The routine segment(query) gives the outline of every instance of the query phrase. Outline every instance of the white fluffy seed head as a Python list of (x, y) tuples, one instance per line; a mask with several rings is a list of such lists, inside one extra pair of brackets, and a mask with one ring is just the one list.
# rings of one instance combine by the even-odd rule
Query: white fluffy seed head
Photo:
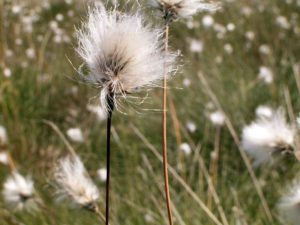
[(275, 153), (281, 153), (293, 150), (295, 135), (295, 131), (286, 121), (285, 116), (283, 110), (279, 109), (269, 117), (258, 117), (255, 121), (248, 125), (243, 128), (242, 137), (242, 145), (245, 151), (255, 160), (254, 164), (257, 166), (270, 160)]
[(188, 18), (200, 11), (214, 11), (218, 9), (219, 5), (216, 3), (209, 2), (204, 0), (149, 0), (149, 4), (153, 7), (158, 9), (163, 13), (163, 17), (167, 20), (165, 21), (170, 21), (179, 18)]
[(88, 67), (89, 74), (83, 78), (89, 83), (102, 88), (101, 93), (101, 102), (103, 107), (108, 111), (107, 96), (113, 95), (116, 107), (118, 107), (117, 100), (119, 96), (125, 98), (127, 94), (135, 92), (144, 87), (151, 87), (158, 86), (158, 82), (163, 79), (165, 68), (168, 75), (173, 70), (172, 67), (175, 58), (174, 54), (163, 54), (162, 30), (158, 29), (154, 29), (146, 24), (139, 12), (131, 15), (115, 11), (108, 11), (100, 5), (89, 10), (87, 22), (83, 23), (82, 28), (77, 31), (78, 46), (77, 51)]
[(16, 172), (13, 172), (7, 179), (4, 183), (3, 188), (3, 192), (2, 190), (3, 197), (8, 206), (14, 210), (18, 211), (21, 210), (33, 211), (38, 209), (38, 199), (35, 195), (34, 183), (30, 177), (25, 177), (20, 174)]
[(0, 127), (0, 147), (3, 146), (5, 146), (6, 145), (8, 140), (7, 135), (7, 133), (5, 127), (1, 126)]
[(218, 126), (223, 126), (225, 122), (226, 117), (225, 116), (223, 112), (219, 111), (215, 111), (215, 112), (210, 113), (209, 118), (213, 125)]
[(299, 183), (294, 186), (291, 189), (286, 195), (281, 198), (278, 204), (278, 207), (282, 213), (286, 216), (286, 218), (290, 221), (295, 225), (298, 225), (300, 220), (300, 183)]
[(190, 155), (192, 151), (192, 150), (189, 144), (187, 143), (182, 143), (181, 145), (180, 143), (179, 150), (181, 151), (186, 155)]
[(59, 161), (54, 173), (54, 177), (57, 184), (57, 190), (59, 195), (58, 199), (63, 199), (67, 198), (75, 205), (93, 210), (94, 210), (96, 206), (96, 202), (98, 201), (99, 197), (99, 192), (97, 188), (91, 179), (86, 170), (83, 164), (78, 156), (67, 156)]
[(265, 105), (261, 105), (257, 107), (255, 111), (256, 116), (259, 117), (264, 117), (268, 118), (272, 117), (273, 113), (273, 109), (270, 107)]
[(1, 152), (0, 153), (0, 163), (5, 164), (3, 165), (8, 165), (9, 163), (9, 156), (7, 152), (3, 151)]
[(80, 143), (84, 142), (84, 137), (81, 129), (79, 128), (71, 128), (69, 129), (68, 129), (66, 133), (67, 133), (67, 135), (72, 141)]

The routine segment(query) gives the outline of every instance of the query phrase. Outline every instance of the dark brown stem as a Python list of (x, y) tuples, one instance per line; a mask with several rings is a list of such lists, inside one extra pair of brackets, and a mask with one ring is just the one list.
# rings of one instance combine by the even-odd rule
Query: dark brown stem
[(105, 224), (108, 225), (109, 225), (110, 206), (109, 202), (110, 204), (110, 170), (111, 152), (111, 127), (112, 117), (112, 113), (114, 109), (114, 97), (112, 93), (107, 96), (108, 111), (107, 120), (107, 144), (106, 142), (107, 148), (107, 161), (106, 165), (107, 169), (107, 173), (106, 190), (106, 205)]
[[(172, 213), (171, 204), (170, 194), (169, 187), (168, 168), (167, 147), (167, 77), (168, 73), (166, 64), (165, 63), (164, 69), (163, 92), (163, 101), (162, 105), (163, 111), (162, 120), (163, 146), (163, 159), (164, 175), (165, 189), (165, 193), (167, 208), (168, 213), (169, 225), (173, 225)], [(165, 29), (165, 53), (167, 57), (168, 49), (169, 30), (169, 26), (167, 22)]]

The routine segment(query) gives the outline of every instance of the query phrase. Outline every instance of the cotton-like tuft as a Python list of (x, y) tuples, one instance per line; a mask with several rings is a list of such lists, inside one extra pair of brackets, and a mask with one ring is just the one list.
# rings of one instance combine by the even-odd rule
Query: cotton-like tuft
[(187, 143), (182, 143), (181, 145), (180, 143), (179, 150), (181, 151), (186, 155), (190, 155), (192, 151), (192, 150), (189, 144)]
[(293, 187), (291, 189), (286, 195), (281, 198), (278, 204), (278, 207), (280, 210), (292, 224), (297, 225), (299, 224), (300, 218), (300, 182)]
[(153, 7), (158, 9), (162, 12), (164, 17), (167, 21), (179, 18), (188, 18), (200, 11), (214, 11), (218, 9), (219, 5), (215, 3), (210, 2), (203, 0), (149, 0), (149, 4)]
[(273, 113), (273, 109), (271, 107), (263, 105), (261, 105), (257, 107), (255, 111), (256, 116), (259, 117), (264, 117), (268, 118), (272, 117)]
[(84, 142), (84, 139), (82, 131), (80, 128), (71, 128), (69, 129), (68, 129), (66, 133), (67, 133), (67, 135), (72, 141), (80, 143)]
[(257, 166), (270, 160), (274, 154), (287, 152), (293, 150), (294, 141), (295, 137), (295, 132), (293, 128), (286, 122), (285, 116), (283, 111), (279, 109), (273, 113), (270, 117), (258, 117), (255, 121), (248, 125), (243, 128), (242, 137), (242, 145), (245, 151), (255, 160), (254, 165)]
[(83, 24), (81, 29), (77, 31), (78, 46), (77, 51), (86, 64), (89, 70), (89, 74), (82, 77), (89, 83), (101, 88), (101, 102), (103, 107), (108, 111), (107, 97), (113, 97), (115, 106), (118, 108), (117, 99), (121, 97), (124, 98), (129, 94), (135, 92), (144, 87), (153, 87), (158, 86), (159, 81), (164, 78), (164, 66), (169, 73), (173, 70), (172, 67), (175, 58), (174, 54), (164, 54), (163, 51), (162, 31), (159, 29), (155, 29), (145, 23), (142, 16), (137, 13), (129, 15), (114, 11), (108, 11), (103, 7), (99, 6), (89, 10), (88, 20)]
[(7, 135), (7, 133), (5, 127), (1, 126), (0, 127), (0, 147), (6, 145), (8, 140)]
[(106, 182), (107, 178), (107, 169), (105, 168), (101, 168), (97, 170), (97, 174), (99, 179), (103, 182)]
[(83, 164), (78, 156), (67, 156), (59, 161), (54, 173), (54, 177), (57, 184), (57, 190), (59, 195), (59, 199), (63, 199), (67, 198), (75, 205), (92, 210), (95, 210), (97, 206), (96, 204), (99, 198), (99, 192), (97, 188), (91, 179), (86, 170)]
[(224, 113), (220, 111), (216, 111), (211, 113), (210, 112), (209, 118), (213, 125), (218, 126), (223, 126), (225, 122), (225, 118), (226, 120)]
[(34, 184), (31, 178), (22, 176), (22, 175), (16, 172), (15, 172), (10, 176), (9, 176), (7, 180), (4, 182), (2, 194), (5, 201), (9, 207), (16, 211), (23, 210), (31, 211), (39, 209), (38, 208), (38, 204), (37, 204), (39, 200), (36, 198), (35, 193)]

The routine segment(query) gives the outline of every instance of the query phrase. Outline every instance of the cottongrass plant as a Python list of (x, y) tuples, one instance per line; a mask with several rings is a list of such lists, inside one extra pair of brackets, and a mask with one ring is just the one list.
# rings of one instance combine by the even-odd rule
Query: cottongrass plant
[(290, 191), (286, 195), (281, 198), (278, 204), (278, 207), (282, 213), (286, 216), (286, 218), (290, 221), (295, 225), (298, 225), (300, 220), (300, 183), (298, 182), (297, 184), (292, 187)]
[(69, 155), (59, 161), (55, 168), (54, 172), (54, 176), (56, 183), (57, 188), (58, 200), (66, 199), (70, 201), (73, 206), (78, 206), (93, 212), (97, 214), (100, 218), (104, 220), (103, 216), (100, 212), (97, 204), (99, 200), (100, 196), (99, 191), (87, 172), (80, 158), (76, 155)]
[[(182, 18), (187, 18), (191, 17), (195, 14), (200, 11), (212, 11), (218, 9), (218, 4), (214, 3), (209, 3), (202, 0), (149, 0), (149, 5), (158, 10), (162, 13), (162, 17), (164, 21), (165, 25), (165, 45), (164, 43), (165, 51), (166, 56), (169, 51), (169, 29), (171, 22), (177, 19)], [(168, 213), (169, 224), (173, 225), (173, 221), (172, 214), (170, 194), (169, 188), (168, 167), (167, 144), (167, 84), (168, 72), (165, 67), (163, 83), (162, 110), (162, 133), (163, 139), (162, 143), (163, 153), (164, 180), (165, 184), (165, 191), (166, 201)], [(173, 113), (176, 118), (173, 122), (175, 128), (178, 121), (176, 113)]]
[(170, 54), (163, 54), (162, 50), (163, 42), (161, 41), (162, 33), (161, 29), (155, 29), (145, 23), (144, 18), (138, 13), (127, 14), (116, 11), (117, 10), (108, 11), (102, 6), (96, 6), (89, 10), (87, 22), (83, 23), (82, 28), (77, 31), (78, 45), (77, 51), (87, 66), (89, 71), (88, 75), (83, 75), (83, 79), (87, 82), (97, 87), (101, 88), (100, 97), (101, 102), (107, 113), (107, 171), (106, 194), (106, 224), (109, 224), (109, 200), (110, 178), (110, 142), (112, 115), (114, 108), (119, 108), (119, 99), (126, 99), (127, 95), (137, 91), (144, 87), (150, 87), (157, 86), (159, 81), (164, 79), (164, 73), (168, 75), (175, 57)]
[(242, 133), (242, 144), (243, 148), (254, 160), (254, 166), (258, 166), (271, 160), (275, 154), (276, 155), (286, 153), (293, 153), (295, 141), (295, 130), (292, 126), (287, 123), (283, 109), (279, 109), (273, 112), (269, 117), (259, 117), (249, 125), (244, 127)]
[(180, 18), (188, 18), (201, 11), (213, 11), (217, 9), (219, 7), (218, 4), (205, 1), (206, 0), (149, 0), (149, 4), (153, 7), (156, 8), (163, 13), (163, 17), (165, 18), (167, 22)]
[(10, 208), (15, 211), (25, 210), (31, 212), (38, 210), (39, 208), (40, 201), (35, 192), (34, 184), (33, 180), (29, 177), (25, 177), (21, 175), (21, 174), (17, 172), (13, 172), (7, 179), (4, 183), (3, 188), (2, 194), (5, 201)]

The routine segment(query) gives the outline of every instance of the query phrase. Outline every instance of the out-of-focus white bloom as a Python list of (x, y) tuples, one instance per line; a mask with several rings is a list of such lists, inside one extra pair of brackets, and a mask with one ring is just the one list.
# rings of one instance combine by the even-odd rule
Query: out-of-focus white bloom
[(80, 142), (78, 143), (84, 142), (84, 139), (83, 134), (80, 128), (71, 128), (67, 130), (67, 134), (70, 139), (75, 142)]
[(194, 133), (196, 131), (197, 127), (195, 123), (191, 121), (190, 121), (186, 123), (186, 127), (189, 132)]
[(22, 6), (20, 5), (14, 5), (13, 4), (12, 9), (13, 14), (19, 14), (21, 12), (22, 8)]
[(271, 51), (270, 47), (268, 45), (264, 44), (259, 47), (259, 52), (262, 54), (266, 55), (270, 55)]
[(252, 31), (247, 31), (245, 34), (246, 38), (250, 41), (254, 40), (255, 36), (255, 33)]
[(105, 182), (107, 179), (107, 169), (105, 168), (101, 168), (97, 170), (97, 172), (99, 179), (103, 182)]
[(67, 13), (67, 14), (69, 17), (73, 17), (75, 13), (74, 12), (73, 10), (69, 10)]
[(5, 164), (3, 165), (8, 165), (9, 161), (9, 156), (7, 152), (3, 151), (4, 152), (0, 152), (0, 163)]
[(213, 26), (214, 22), (214, 18), (210, 15), (205, 15), (202, 19), (202, 23), (205, 28), (208, 28)]
[(195, 20), (194, 22), (193, 18), (189, 18), (186, 22), (187, 28), (192, 29), (196, 28), (195, 27)]
[(291, 25), (287, 19), (287, 18), (283, 16), (279, 16), (276, 18), (276, 22), (281, 28), (285, 29), (289, 29), (291, 26)]
[(56, 18), (56, 20), (60, 22), (64, 20), (64, 16), (61, 14), (57, 14), (55, 18)]
[(5, 182), (3, 188), (2, 194), (5, 201), (8, 205), (10, 207), (14, 210), (35, 210), (39, 207), (37, 207), (37, 203), (38, 199), (35, 197), (35, 193), (34, 184), (30, 177), (26, 177), (26, 178), (16, 172), (14, 172)]
[(11, 77), (12, 73), (10, 69), (8, 68), (4, 68), (3, 73), (4, 76), (7, 77)]
[(183, 83), (183, 84), (185, 87), (189, 87), (191, 84), (191, 80), (187, 78), (184, 78)]
[(213, 27), (214, 29), (217, 33), (217, 38), (219, 39), (223, 39), (227, 31), (225, 27), (223, 25), (216, 23)]
[(286, 217), (289, 221), (291, 221), (294, 225), (298, 225), (300, 220), (300, 183), (298, 183), (292, 187), (290, 191), (286, 195), (281, 198), (278, 204), (278, 207), (281, 211)]
[(65, 0), (66, 4), (71, 5), (73, 2), (73, 0)]
[(228, 54), (232, 54), (233, 52), (233, 48), (231, 44), (228, 43), (224, 45), (224, 51)]
[(299, 129), (300, 127), (300, 114), (299, 114), (296, 120), (298, 127)]
[(179, 146), (179, 150), (181, 151), (186, 155), (190, 155), (192, 151), (190, 145), (187, 143), (183, 143)]
[(6, 58), (7, 56), (8, 58), (13, 56), (14, 54), (14, 52), (10, 49), (6, 49), (5, 54)]
[(273, 113), (271, 117), (262, 117), (258, 118), (253, 122), (249, 125), (245, 126), (242, 133), (242, 145), (246, 152), (255, 160), (254, 165), (259, 165), (266, 162), (271, 159), (274, 154), (293, 150), (294, 139), (295, 137), (295, 132), (293, 128), (286, 122), (285, 116), (283, 110), (279, 109)]
[(221, 64), (223, 61), (223, 60), (222, 56), (216, 56), (215, 61), (217, 64)]
[(247, 17), (252, 16), (250, 15), (254, 12), (253, 11), (250, 7), (246, 6), (242, 8), (242, 14), (246, 16)]
[(99, 198), (99, 192), (97, 188), (91, 179), (86, 170), (83, 164), (78, 156), (67, 156), (59, 161), (54, 173), (54, 177), (57, 184), (57, 191), (59, 195), (59, 200), (67, 198), (74, 204), (91, 210), (95, 210), (96, 204)]
[(144, 215), (144, 219), (146, 223), (153, 223), (155, 221), (152, 215), (147, 213), (147, 214)]
[(257, 117), (260, 118), (268, 118), (272, 117), (273, 113), (273, 109), (271, 107), (263, 105), (261, 105), (257, 107), (255, 111)]
[(98, 105), (87, 105), (87, 110), (95, 114), (96, 114), (98, 120), (101, 121), (105, 120), (107, 118), (107, 114), (106, 110), (102, 107)]
[(193, 40), (190, 40), (190, 51), (192, 52), (201, 53), (203, 50), (203, 42), (195, 39), (191, 39)]
[(22, 29), (27, 33), (32, 33), (33, 29), (33, 23), (35, 18), (32, 16), (24, 16), (21, 18), (22, 26), (23, 24)]
[(84, 23), (82, 29), (77, 32), (77, 36), (79, 44), (77, 51), (87, 65), (90, 72), (88, 76), (82, 76), (86, 81), (98, 87), (102, 87), (101, 94), (101, 102), (103, 107), (108, 110), (107, 99), (113, 95), (116, 108), (117, 106), (117, 98), (121, 97), (125, 98), (128, 93), (132, 93), (137, 91), (143, 87), (150, 87), (157, 86), (158, 82), (164, 78), (164, 65), (166, 65), (167, 72), (171, 72), (175, 56), (171, 53), (166, 56), (163, 52), (162, 30), (157, 29), (153, 29), (145, 24), (142, 16), (138, 14), (129, 15), (114, 11), (107, 12), (104, 8), (99, 6), (89, 11), (88, 21)]
[(184, 18), (188, 18), (200, 11), (214, 11), (218, 9), (219, 5), (215, 3), (210, 3), (203, 0), (149, 0), (149, 4), (153, 7), (158, 9), (162, 12), (165, 19), (168, 20), (176, 19), (179, 17)]
[(258, 78), (262, 80), (267, 84), (269, 84), (273, 82), (273, 75), (274, 77), (272, 70), (269, 68), (265, 66), (261, 66), (259, 69), (259, 71)]
[(57, 21), (53, 20), (49, 22), (49, 27), (52, 29), (50, 30), (56, 31), (58, 28), (59, 27)]
[(19, 46), (21, 46), (23, 43), (22, 39), (18, 38), (15, 39), (15, 44)]
[(26, 54), (29, 59), (34, 59), (35, 57), (35, 50), (33, 48), (30, 48), (26, 49)]
[(221, 126), (224, 125), (225, 121), (225, 116), (223, 112), (219, 111), (215, 111), (215, 112), (210, 113), (209, 117), (210, 121), (214, 124), (213, 125), (217, 126)]
[(236, 27), (235, 24), (231, 23), (229, 23), (229, 25), (228, 23), (226, 27), (228, 31), (234, 31)]
[(4, 127), (0, 125), (0, 146), (2, 145), (6, 145), (8, 140), (7, 135), (7, 133), (5, 127)]

